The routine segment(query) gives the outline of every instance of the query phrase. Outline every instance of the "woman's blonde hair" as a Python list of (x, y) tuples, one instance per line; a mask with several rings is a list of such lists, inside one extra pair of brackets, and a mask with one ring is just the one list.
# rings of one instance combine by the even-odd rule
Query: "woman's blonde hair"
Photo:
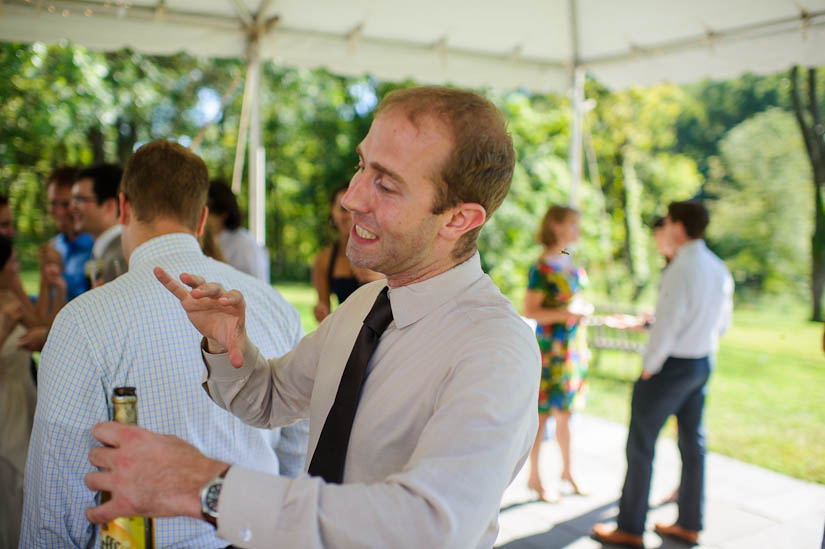
[(545, 246), (550, 247), (554, 246), (557, 242), (557, 237), (553, 229), (553, 226), (564, 222), (569, 214), (574, 214), (578, 215), (578, 210), (570, 207), (556, 205), (552, 205), (547, 211), (541, 223), (539, 231), (537, 235), (537, 241)]

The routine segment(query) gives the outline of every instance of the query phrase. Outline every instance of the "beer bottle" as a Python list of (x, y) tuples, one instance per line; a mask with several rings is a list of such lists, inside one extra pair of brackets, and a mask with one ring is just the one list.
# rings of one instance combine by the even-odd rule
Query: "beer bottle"
[[(155, 545), (153, 519), (141, 517), (124, 517), (115, 519), (100, 526), (100, 549), (154, 549)], [(124, 424), (137, 425), (136, 391), (134, 387), (116, 387), (113, 392), (112, 402), (114, 413), (114, 421)], [(107, 492), (101, 492), (101, 503), (108, 501), (112, 496)]]

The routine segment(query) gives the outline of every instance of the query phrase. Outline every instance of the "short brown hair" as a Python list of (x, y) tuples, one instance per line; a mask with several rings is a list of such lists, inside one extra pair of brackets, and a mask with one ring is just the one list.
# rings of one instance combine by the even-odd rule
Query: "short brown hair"
[(557, 205), (551, 205), (543, 217), (537, 237), (538, 242), (548, 247), (554, 246), (557, 242), (557, 236), (554, 231), (552, 225), (563, 223), (569, 214), (574, 214), (578, 215), (578, 211), (574, 208)]
[(46, 187), (54, 183), (58, 188), (65, 187), (72, 187), (76, 180), (76, 176), (78, 172), (78, 169), (72, 166), (63, 165), (65, 166), (60, 166), (52, 170), (46, 179)]
[[(492, 103), (475, 92), (441, 87), (417, 87), (393, 91), (384, 98), (378, 107), (375, 117), (394, 108), (402, 108), (413, 125), (422, 116), (432, 116), (445, 125), (452, 135), (453, 149), (441, 168), (441, 174), (435, 174), (436, 186), (436, 196), (433, 206), (433, 213), (438, 214), (449, 208), (464, 202), (478, 203), (485, 208), (488, 220), (502, 203), (510, 188), (515, 162), (515, 151), (502, 114)], [(452, 254), (454, 258), (461, 258), (473, 252), (481, 226), (463, 235), (454, 248)]]
[(709, 223), (709, 213), (706, 207), (698, 200), (693, 200), (689, 201), (673, 202), (668, 206), (668, 216), (672, 222), (682, 222), (687, 236), (692, 239), (704, 238), (705, 229)]
[(202, 159), (190, 150), (174, 142), (163, 140), (157, 140), (141, 146), (130, 158), (125, 167), (120, 189), (129, 201), (138, 221), (149, 224), (159, 216), (173, 219), (196, 231), (206, 202), (209, 186), (208, 171)]

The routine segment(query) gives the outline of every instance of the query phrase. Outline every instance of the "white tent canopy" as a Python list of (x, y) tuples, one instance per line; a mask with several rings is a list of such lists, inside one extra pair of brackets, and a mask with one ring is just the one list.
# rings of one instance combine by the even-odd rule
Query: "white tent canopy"
[[(254, 86), (259, 74), (258, 59), (271, 59), (280, 64), (310, 68), (325, 67), (334, 73), (350, 75), (371, 74), (388, 81), (409, 78), (428, 83), (447, 82), (469, 87), (525, 88), (537, 91), (565, 91), (571, 87), (574, 73), (584, 70), (612, 89), (667, 80), (681, 84), (706, 77), (729, 78), (747, 71), (770, 74), (796, 64), (825, 66), (825, 0), (549, 0), (275, 0), (0, 0), (0, 40), (53, 42), (64, 39), (95, 49), (111, 50), (127, 47), (147, 53), (166, 54), (184, 51), (201, 56), (246, 58), (250, 61), (247, 98), (250, 141), (249, 154), (251, 189), (262, 189), (263, 150), (256, 145), (259, 132)], [(251, 202), (251, 229), (262, 239), (262, 194)], [(575, 147), (571, 165), (575, 185), (581, 158)], [(581, 90), (574, 94), (575, 121), (580, 120)]]
[(147, 53), (168, 54), (183, 50), (198, 55), (218, 57), (244, 57), (247, 52), (247, 35), (257, 13), (261, 13), (260, 55), (284, 65), (313, 68), (326, 67), (335, 73), (353, 75), (368, 73), (384, 79), (396, 80), (409, 77), (424, 82), (450, 82), (465, 86), (522, 87), (537, 91), (560, 91), (569, 88), (572, 66), (581, 66), (607, 86), (616, 88), (661, 81), (690, 82), (704, 77), (727, 78), (749, 71), (760, 73), (775, 72), (794, 64), (825, 65), (825, 0), (537, 0), (415, 0), (274, 0), (98, 0), (82, 1), (42, 0), (0, 0), (0, 39), (25, 42), (67, 39), (94, 49), (108, 50), (129, 47)]

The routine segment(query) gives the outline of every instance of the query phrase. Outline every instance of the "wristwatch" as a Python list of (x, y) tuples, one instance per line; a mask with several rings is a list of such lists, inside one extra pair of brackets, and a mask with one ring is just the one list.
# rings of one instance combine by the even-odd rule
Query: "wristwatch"
[(218, 502), (224, 479), (229, 469), (228, 467), (216, 476), (202, 487), (200, 491), (201, 507), (202, 516), (208, 522), (217, 528), (218, 508)]

